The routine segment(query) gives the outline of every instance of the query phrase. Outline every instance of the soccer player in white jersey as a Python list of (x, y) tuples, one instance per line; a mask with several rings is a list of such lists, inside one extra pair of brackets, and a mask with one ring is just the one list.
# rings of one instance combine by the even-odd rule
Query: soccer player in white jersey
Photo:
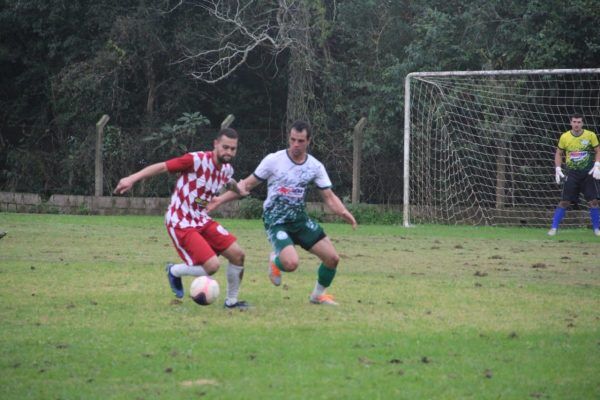
[[(267, 155), (260, 163), (254, 173), (238, 184), (244, 192), (248, 192), (262, 182), (267, 181), (268, 193), (263, 206), (263, 219), (268, 238), (273, 248), (269, 261), (269, 276), (273, 284), (277, 286), (281, 285), (281, 272), (291, 272), (297, 269), (300, 260), (294, 245), (299, 245), (306, 250), (316, 255), (321, 261), (317, 273), (317, 281), (309, 299), (311, 303), (318, 304), (337, 305), (332, 296), (326, 293), (326, 289), (330, 286), (335, 275), (339, 261), (339, 256), (331, 241), (317, 222), (308, 217), (305, 208), (305, 196), (309, 184), (314, 183), (318, 189), (326, 205), (336, 214), (356, 228), (357, 224), (355, 219), (331, 188), (332, 184), (322, 163), (307, 152), (311, 137), (310, 124), (298, 120), (291, 127), (288, 138), (289, 148)], [(231, 191), (215, 198), (209, 206), (209, 211), (239, 196)]]
[(225, 187), (240, 193), (236, 183), (232, 178), (234, 172), (230, 163), (236, 154), (238, 142), (238, 133), (231, 128), (221, 129), (214, 141), (214, 151), (201, 151), (188, 153), (179, 157), (151, 165), (131, 175), (121, 179), (113, 192), (120, 195), (131, 189), (135, 182), (166, 172), (179, 174), (165, 217), (165, 222), (168, 233), (183, 263), (177, 264), (167, 264), (166, 271), (171, 288), (177, 298), (182, 298), (184, 294), (181, 276), (202, 276), (213, 275), (219, 268), (218, 254), (222, 254), (229, 262), (227, 272), (227, 297), (224, 304), (226, 308), (236, 308), (242, 310), (248, 308), (248, 303), (237, 299), (242, 278), (245, 254), (237, 242), (237, 238), (209, 216), (206, 209), (207, 204)]

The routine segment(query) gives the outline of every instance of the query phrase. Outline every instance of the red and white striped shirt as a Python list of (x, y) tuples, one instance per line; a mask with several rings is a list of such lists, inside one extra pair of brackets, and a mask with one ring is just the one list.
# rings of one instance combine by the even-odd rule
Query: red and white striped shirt
[(227, 163), (217, 167), (213, 160), (213, 152), (209, 151), (205, 152), (200, 151), (186, 154), (166, 161), (167, 170), (171, 173), (181, 173), (174, 188), (170, 204), (165, 215), (165, 222), (168, 228), (180, 228), (201, 227), (211, 220), (205, 209), (213, 197), (218, 194), (221, 188), (231, 180), (234, 171), (232, 165)]

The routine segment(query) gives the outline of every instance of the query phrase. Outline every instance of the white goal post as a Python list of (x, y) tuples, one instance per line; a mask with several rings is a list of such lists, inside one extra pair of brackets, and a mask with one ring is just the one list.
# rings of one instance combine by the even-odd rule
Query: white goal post
[[(561, 187), (554, 182), (554, 154), (560, 133), (570, 129), (569, 118), (572, 113), (584, 114), (584, 128), (599, 133), (600, 123), (600, 68), (587, 69), (551, 69), (529, 70), (420, 72), (406, 75), (404, 97), (403, 224), (407, 227), (414, 223), (549, 226), (553, 212), (560, 198)], [(584, 200), (574, 205), (575, 211), (567, 214), (562, 226), (580, 226), (589, 224)]]

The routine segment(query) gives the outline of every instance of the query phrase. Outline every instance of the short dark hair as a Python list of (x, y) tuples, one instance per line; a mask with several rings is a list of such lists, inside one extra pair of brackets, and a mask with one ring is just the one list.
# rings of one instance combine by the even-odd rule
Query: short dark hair
[(220, 139), (223, 136), (225, 136), (231, 139), (238, 139), (239, 137), (237, 131), (231, 128), (222, 128), (217, 135), (216, 139)]
[(290, 131), (293, 129), (299, 132), (306, 130), (307, 134), (307, 139), (310, 139), (311, 133), (311, 127), (309, 123), (301, 120), (297, 120), (291, 125), (290, 130)]
[(583, 119), (583, 114), (579, 113), (573, 113), (570, 117), (571, 120), (575, 118), (579, 118)]

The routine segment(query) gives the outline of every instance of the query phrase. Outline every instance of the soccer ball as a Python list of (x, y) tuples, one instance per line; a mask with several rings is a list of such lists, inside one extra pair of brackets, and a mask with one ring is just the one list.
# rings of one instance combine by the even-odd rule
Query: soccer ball
[(218, 297), (220, 292), (219, 285), (217, 281), (206, 276), (201, 276), (194, 279), (191, 284), (190, 291), (190, 295), (193, 300), (198, 304), (203, 306), (212, 304)]

